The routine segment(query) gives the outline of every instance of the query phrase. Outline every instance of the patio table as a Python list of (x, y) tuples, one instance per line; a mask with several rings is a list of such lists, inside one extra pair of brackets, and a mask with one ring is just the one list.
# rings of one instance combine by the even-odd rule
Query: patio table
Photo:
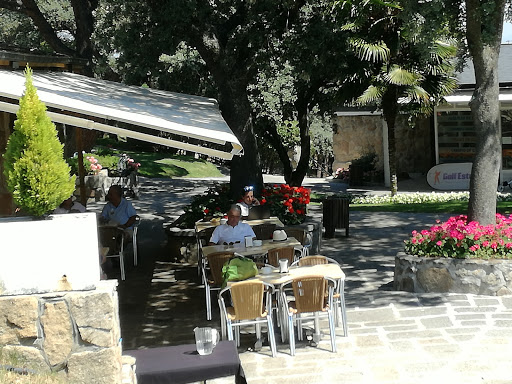
[[(264, 224), (276, 224), (276, 227), (284, 227), (284, 224), (276, 217), (271, 217), (267, 219), (251, 220), (241, 220), (241, 222), (249, 224), (250, 226), (254, 226)], [(204, 221), (200, 220), (195, 223), (195, 228), (196, 234), (203, 230), (211, 227), (215, 227), (220, 225), (220, 221)]]
[[(261, 272), (256, 276), (246, 280), (255, 280), (260, 281), (274, 285), (278, 290), (280, 286), (289, 281), (299, 277), (313, 275), (318, 275), (331, 278), (337, 281), (337, 284), (340, 284), (340, 289), (339, 293), (344, 297), (344, 287), (345, 275), (341, 268), (338, 264), (318, 264), (320, 265), (304, 266), (298, 266), (290, 267), (288, 273), (280, 273), (278, 268), (274, 268), (270, 274), (262, 274)], [(283, 303), (279, 302), (281, 298), (278, 295), (278, 316), (282, 319), (281, 323), (284, 329), (283, 340), (285, 340), (287, 335), (287, 322), (284, 313), (281, 312)], [(315, 336), (316, 341), (320, 339), (319, 327), (316, 319), (315, 321)], [(346, 324), (343, 328), (346, 336)], [(232, 284), (234, 282), (228, 282), (228, 285)]]
[(246, 384), (246, 379), (235, 344), (231, 341), (220, 341), (210, 355), (199, 355), (194, 344), (183, 345), (124, 351), (125, 354), (136, 358), (136, 373), (138, 384), (181, 384), (207, 380), (234, 375), (236, 384)]
[(290, 237), (285, 240), (281, 241), (263, 240), (261, 246), (255, 246), (247, 247), (242, 243), (238, 243), (230, 245), (216, 245), (204, 246), (202, 249), (203, 254), (206, 258), (211, 253), (227, 251), (225, 252), (234, 252), (243, 256), (249, 257), (254, 255), (258, 255), (265, 254), (269, 249), (276, 248), (288, 247), (292, 246), (300, 250), (302, 247), (301, 243), (294, 238)]

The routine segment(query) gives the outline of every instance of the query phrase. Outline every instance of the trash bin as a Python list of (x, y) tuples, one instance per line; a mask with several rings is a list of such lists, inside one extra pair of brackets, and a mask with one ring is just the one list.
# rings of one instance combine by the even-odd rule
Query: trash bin
[(349, 236), (349, 199), (345, 198), (335, 198), (331, 197), (323, 200), (322, 202), (323, 206), (323, 225), (325, 228), (325, 232), (324, 236), (327, 238), (331, 238), (334, 237), (336, 228), (346, 229), (346, 236)]

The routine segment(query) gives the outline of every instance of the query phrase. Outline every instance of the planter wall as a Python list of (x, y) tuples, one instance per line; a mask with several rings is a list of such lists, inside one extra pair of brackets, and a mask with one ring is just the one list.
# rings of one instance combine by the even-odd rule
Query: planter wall
[(428, 292), (465, 293), (495, 296), (508, 295), (512, 294), (512, 260), (501, 260), (496, 259), (490, 260), (466, 259), (432, 258), (414, 256), (399, 252), (395, 259), (394, 290), (422, 293)]
[(0, 231), (2, 238), (0, 245), (0, 295), (26, 294), (59, 291), (94, 289), (96, 284), (100, 281), (100, 274), (96, 214), (90, 213), (55, 215), (46, 220), (35, 220), (31, 218), (21, 217), (0, 219)]
[(100, 283), (96, 289), (90, 291), (68, 292), (53, 292), (42, 294), (7, 296), (0, 296), (0, 345), (4, 353), (13, 352), (28, 362), (22, 365), (38, 372), (61, 372), (69, 383), (120, 383), (122, 379), (122, 353), (120, 341), (120, 329), (118, 309), (117, 280), (108, 280)]

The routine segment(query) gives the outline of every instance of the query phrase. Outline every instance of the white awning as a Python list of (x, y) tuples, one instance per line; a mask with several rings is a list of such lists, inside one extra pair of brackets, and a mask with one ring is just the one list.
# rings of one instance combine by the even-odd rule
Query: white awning
[[(223, 159), (231, 159), (233, 155), (239, 154), (243, 149), (239, 141), (221, 116), (216, 100), (207, 98), (125, 85), (66, 72), (39, 72), (33, 71), (33, 83), (37, 89), (39, 98), (51, 109), (48, 114), (53, 121), (84, 128), (92, 129), (203, 154)], [(0, 97), (18, 101), (24, 91), (25, 78), (22, 71), (0, 70)], [(198, 140), (213, 144), (213, 149), (196, 142), (189, 143), (181, 141), (179, 137), (166, 138), (159, 136), (162, 132)], [(0, 111), (16, 113), (19, 104), (0, 99)], [(119, 128), (117, 123), (126, 123), (143, 129)], [(228, 144), (232, 147), (222, 148)]]

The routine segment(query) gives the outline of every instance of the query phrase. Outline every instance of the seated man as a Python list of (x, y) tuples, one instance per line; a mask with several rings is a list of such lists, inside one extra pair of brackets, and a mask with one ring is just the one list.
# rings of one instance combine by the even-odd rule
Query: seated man
[(245, 186), (243, 189), (241, 197), (242, 197), (242, 201), (236, 204), (240, 206), (241, 211), (241, 215), (244, 219), (245, 218), (249, 216), (249, 211), (252, 207), (257, 206), (261, 205), (260, 204), (259, 200), (254, 197), (254, 187), (252, 186)]
[(55, 214), (76, 213), (82, 213), (86, 212), (86, 208), (79, 202), (77, 201), (73, 201), (72, 196), (70, 196), (70, 197), (62, 202), (59, 207), (55, 209), (53, 213)]
[(131, 235), (133, 232), (133, 225), (136, 221), (136, 212), (131, 203), (122, 197), (122, 188), (118, 185), (112, 185), (110, 188), (106, 196), (107, 203), (102, 210), (100, 221), (104, 223), (110, 223), (111, 225), (115, 225), (123, 229)]
[(252, 230), (251, 226), (246, 223), (240, 223), (241, 209), (237, 204), (233, 204), (228, 213), (228, 218), (227, 223), (217, 226), (211, 236), (209, 243), (209, 245), (234, 243), (239, 242), (243, 243), (246, 236), (255, 237), (254, 231)]

